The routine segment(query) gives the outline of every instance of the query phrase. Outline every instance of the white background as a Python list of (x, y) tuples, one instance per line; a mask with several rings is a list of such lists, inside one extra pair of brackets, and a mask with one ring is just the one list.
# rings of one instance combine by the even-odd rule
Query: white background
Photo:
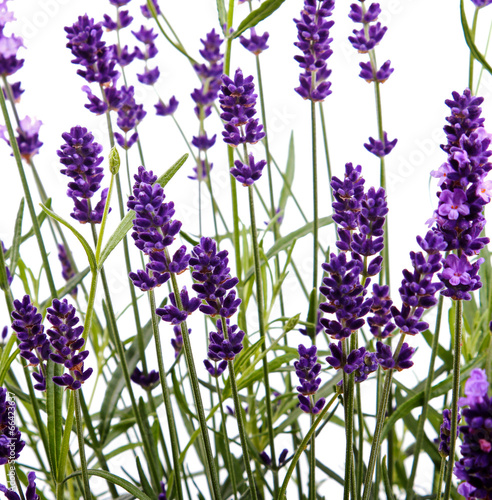
[[(386, 161), (387, 167), (393, 299), (400, 304), (396, 293), (401, 277), (401, 269), (409, 265), (408, 251), (416, 249), (415, 235), (426, 233), (425, 221), (431, 216), (436, 204), (436, 186), (428, 174), (446, 160), (438, 145), (445, 141), (442, 129), (449, 111), (444, 102), (454, 90), (462, 93), (468, 82), (468, 52), (460, 25), (459, 2), (455, 0), (383, 0), (381, 21), (390, 27), (377, 51), (379, 65), (390, 58), (395, 72), (381, 88), (384, 126), (390, 140), (398, 137), (398, 144)], [(43, 121), (39, 139), (45, 144), (34, 160), (57, 212), (70, 220), (71, 202), (65, 195), (67, 179), (59, 173), (60, 166), (56, 152), (62, 143), (61, 134), (76, 125), (87, 126), (103, 146), (105, 156), (109, 151), (105, 117), (96, 117), (85, 109), (86, 95), (80, 88), (87, 83), (78, 76), (66, 43), (64, 27), (73, 24), (78, 16), (86, 12), (99, 21), (104, 13), (114, 14), (114, 7), (103, 1), (37, 0), (13, 1), (9, 3), (18, 20), (7, 28), (24, 38), (25, 47), (18, 54), (26, 59), (23, 69), (10, 78), (11, 83), (20, 80), (25, 91), (19, 106), (21, 119), (25, 114)], [(287, 0), (273, 17), (260, 24), (257, 32), (270, 31), (269, 49), (261, 56), (271, 150), (279, 165), (284, 168), (290, 134), (294, 129), (296, 153), (296, 173), (293, 189), (307, 215), (311, 218), (311, 168), (309, 103), (302, 100), (292, 89), (298, 85), (299, 68), (293, 58), (299, 51), (292, 45), (296, 38), (294, 19), (302, 8), (301, 0)], [(367, 187), (379, 183), (379, 160), (363, 147), (369, 136), (377, 137), (377, 128), (373, 87), (358, 77), (360, 63), (368, 58), (357, 53), (346, 39), (357, 26), (347, 17), (350, 3), (337, 0), (334, 17), (335, 25), (331, 32), (333, 55), (328, 62), (332, 71), (332, 93), (324, 103), (333, 173), (342, 177), (346, 161), (362, 165)], [(136, 100), (144, 104), (148, 114), (139, 128), (148, 168), (160, 174), (188, 150), (171, 119), (155, 116), (153, 106), (157, 99), (152, 89), (138, 84), (134, 74), (142, 72), (142, 62), (137, 60), (126, 69), (130, 82), (136, 84)], [(180, 103), (176, 117), (189, 139), (199, 130), (190, 94), (199, 83), (189, 63), (160, 36), (157, 42), (159, 54), (149, 65), (159, 64), (161, 74), (156, 89), (166, 102), (174, 94)], [(184, 2), (161, 2), (167, 17), (190, 54), (199, 61), (199, 40), (214, 27), (219, 30), (215, 4), (212, 0), (191, 0)], [(15, 216), (22, 194), (16, 166), (8, 147), (2, 143), (0, 149), (3, 184), (0, 199), (0, 238), (10, 247)], [(194, 163), (189, 159), (166, 191), (168, 199), (173, 200), (184, 230), (193, 235), (198, 234), (198, 212), (197, 183), (188, 179)], [(221, 140), (219, 118), (213, 115), (205, 123), (210, 135), (217, 132), (218, 140), (208, 156), (214, 164), (213, 174), (215, 194), (224, 201), (224, 212), (228, 215), (229, 185), (226, 150)], [(121, 312), (127, 301), (126, 276), (118, 258), (108, 266), (113, 299)], [(307, 305), (300, 297), (293, 276), (286, 280), (287, 311), (306, 317)], [(241, 66), (245, 74), (255, 73), (254, 57), (236, 43), (233, 50), (231, 69)], [(330, 215), (327, 175), (320, 141), (320, 216)], [(141, 22), (155, 26), (140, 16), (135, 0), (128, 6), (137, 19), (121, 34), (123, 44), (138, 44), (129, 31), (139, 29)], [(485, 97), (484, 112), (486, 128), (492, 112), (492, 78), (484, 73), (480, 94)], [(298, 242), (296, 258), (300, 269), (309, 276), (311, 241)], [(293, 203), (288, 203), (282, 230), (284, 235), (301, 225), (302, 221)], [(23, 260), (35, 270), (41, 265), (35, 242), (22, 251)], [(479, 48), (484, 49), (491, 11), (484, 9), (479, 19)], [(63, 284), (54, 248), (50, 246), (52, 268), (59, 287)], [(411, 385), (424, 376), (425, 371), (410, 370), (401, 378)], [(239, 187), (243, 221), (248, 224), (245, 190)], [(135, 145), (130, 152), (130, 168), (133, 173), (140, 163)], [(330, 449), (333, 432), (327, 429), (319, 447)], [(235, 25), (249, 12), (246, 4), (237, 7)], [(341, 454), (328, 464), (343, 476)], [(417, 365), (425, 367), (427, 353), (421, 348)], [(13, 287), (15, 297), (20, 298), (23, 293), (17, 278)], [(423, 474), (421, 484), (422, 492), (429, 490), (428, 476)], [(258, 184), (262, 193), (267, 194), (266, 174)], [(107, 231), (114, 227), (118, 210), (116, 204)], [(331, 230), (322, 232), (322, 243), (329, 243)], [(294, 347), (306, 338), (294, 335), (291, 342)], [(1, 326), (9, 322), (4, 304)], [(468, 0), (466, 5), (470, 24), (473, 8)], [(73, 240), (73, 251), (83, 259), (77, 243)], [(258, 205), (258, 221), (267, 218)], [(173, 355), (170, 350), (164, 354), (169, 365)], [(114, 34), (108, 33), (105, 40), (114, 43)], [(258, 159), (264, 150), (257, 146), (255, 150)], [(134, 335), (131, 326), (122, 336)], [(206, 355), (202, 344), (198, 359)], [(29, 227), (27, 214), (23, 231)], [(36, 207), (40, 199), (34, 194)]]

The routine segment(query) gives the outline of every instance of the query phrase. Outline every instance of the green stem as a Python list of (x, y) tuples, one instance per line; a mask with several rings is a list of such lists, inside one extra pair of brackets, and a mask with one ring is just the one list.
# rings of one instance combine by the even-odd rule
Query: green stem
[[(318, 191), (317, 168), (316, 119), (316, 113), (315, 102), (311, 100), (311, 121), (312, 143), (312, 161), (313, 183), (313, 283), (312, 287), (317, 290), (318, 284), (318, 241), (319, 237), (318, 202)], [(317, 311), (317, 294), (315, 294), (315, 299), (314, 310)], [(312, 331), (309, 334), (311, 338), (315, 338), (315, 331), (311, 328)]]
[(450, 434), (449, 455), (447, 469), (446, 486), (445, 484), (444, 500), (449, 500), (451, 491), (453, 472), (453, 467), (455, 459), (456, 441), (458, 418), (458, 404), (460, 385), (460, 372), (461, 352), (463, 305), (462, 300), (456, 300), (455, 337), (454, 341), (453, 364), (452, 400)]
[[(346, 441), (345, 465), (344, 488), (344, 500), (350, 500), (351, 493), (355, 492), (355, 485), (352, 476), (352, 472), (354, 464), (353, 449), (354, 421), (354, 375), (343, 372), (343, 379), (344, 403), (344, 414)], [(349, 353), (355, 347), (347, 345), (348, 339), (343, 339), (342, 344), (345, 359)], [(351, 343), (353, 343), (355, 333), (352, 333)], [(355, 496), (352, 494), (352, 500), (355, 500)]]
[(66, 467), (70, 446), (70, 441), (75, 411), (75, 391), (69, 391), (69, 396), (67, 414), (63, 436), (61, 449), (59, 462), (56, 477), (56, 496), (57, 500), (64, 500), (64, 484), (63, 480), (66, 473)]
[[(211, 446), (201, 394), (193, 354), (189, 337), (188, 327), (186, 321), (181, 323), (181, 330), (184, 350), (193, 397), (200, 426), (200, 429), (204, 444), (207, 458), (208, 475), (211, 479), (214, 499), (219, 500), (222, 498), (217, 472), (215, 465), (214, 456)], [(180, 292), (175, 274), (170, 272), (172, 287), (178, 309), (183, 310), (183, 307), (180, 296)], [(168, 263), (172, 260), (166, 247), (164, 250)]]
[[(248, 187), (250, 213), (251, 231), (253, 249), (256, 287), (256, 297), (258, 316), (260, 338), (262, 338), (261, 349), (263, 355), (266, 351), (266, 333), (264, 313), (264, 297), (261, 273), (261, 264), (259, 252), (258, 238), (255, 213), (254, 201), (253, 186)], [(273, 414), (271, 400), (271, 392), (269, 378), (269, 372), (267, 356), (265, 354), (262, 361), (263, 369), (263, 381), (265, 388), (265, 393), (267, 416), (267, 422), (270, 448), (272, 463), (276, 465), (276, 457), (274, 441)], [(274, 484), (275, 498), (278, 490), (278, 473), (274, 473)]]
[[(313, 434), (310, 442), (309, 461), (309, 500), (316, 500), (316, 461), (315, 442), (316, 434)], [(311, 426), (313, 426), (316, 418), (314, 414), (311, 414)], [(314, 396), (309, 397), (314, 400)]]
[[(469, 63), (469, 81), (468, 85), (469, 89), (473, 92), (474, 67), (474, 58), (470, 50)], [(474, 15), (473, 20), (471, 32), (471, 37), (473, 42), (475, 42), (476, 30), (477, 25), (478, 15), (480, 9), (479, 7), (475, 7)]]
[(443, 297), (441, 294), (438, 304), (435, 331), (433, 338), (431, 355), (429, 364), (429, 368), (424, 391), (424, 400), (422, 406), (422, 411), (419, 419), (412, 465), (411, 473), (407, 483), (406, 494), (406, 500), (413, 500), (414, 495), (413, 488), (417, 470), (420, 453), (422, 448), (425, 434), (424, 427), (427, 420), (427, 414), (434, 375), (435, 364), (439, 343), (439, 337), (441, 320), (443, 305)]
[[(44, 268), (47, 278), (51, 296), (53, 298), (57, 297), (57, 293), (47, 255), (33, 203), (24, 169), (20, 152), (6, 105), (3, 89), (0, 89), (0, 104), (9, 136), (9, 140), (19, 172), (24, 193), (28, 206), (34, 231), (38, 244)], [(5, 85), (5, 78), (3, 76)]]
[(356, 478), (356, 496), (357, 500), (360, 500), (361, 496), (361, 492), (363, 477), (363, 459), (364, 437), (364, 417), (362, 409), (361, 395), (360, 384), (357, 384), (356, 389), (357, 404), (358, 424), (358, 462)]
[(279, 500), (286, 500), (286, 490), (291, 477), (296, 466), (304, 451), (307, 447), (311, 438), (314, 434), (318, 426), (321, 422), (333, 403), (338, 397), (340, 393), (336, 392), (331, 399), (317, 416), (315, 420), (299, 445), (292, 459), (289, 467), (285, 475), (285, 477), (280, 489), (278, 497)]
[(179, 460), (180, 451), (173, 410), (170, 396), (170, 392), (166, 380), (166, 373), (163, 358), (158, 323), (158, 318), (156, 312), (156, 307), (154, 291), (150, 290), (148, 293), (151, 311), (152, 327), (157, 357), (160, 380), (170, 435), (173, 460), (175, 481), (177, 490), (177, 499), (183, 500), (183, 494), (181, 480), (181, 466)]
[(79, 448), (80, 463), (81, 467), (83, 482), (83, 495), (85, 500), (91, 500), (91, 495), (89, 481), (89, 477), (87, 471), (88, 468), (85, 453), (85, 446), (84, 442), (82, 420), (80, 404), (80, 397), (77, 389), (74, 396), (75, 404), (75, 417), (77, 432)]
[(439, 474), (439, 477), (437, 483), (436, 495), (436, 499), (439, 500), (441, 499), (442, 483), (443, 483), (445, 470), (446, 460), (443, 456), (441, 459)]
[[(389, 397), (394, 369), (389, 369), (386, 373), (380, 401), (379, 403), (376, 420), (376, 426), (371, 447), (369, 462), (366, 471), (364, 482), (363, 500), (369, 500), (371, 494), (372, 484), (372, 479), (377, 459), (379, 454), (381, 442), (381, 435), (385, 419), (385, 415)], [(397, 359), (405, 338), (405, 334), (402, 334), (393, 356), (394, 361)]]

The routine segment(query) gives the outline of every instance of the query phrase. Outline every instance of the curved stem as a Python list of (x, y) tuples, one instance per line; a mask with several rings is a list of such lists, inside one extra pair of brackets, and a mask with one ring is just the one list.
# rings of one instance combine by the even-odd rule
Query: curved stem
[[(470, 50), (469, 63), (469, 71), (468, 86), (471, 92), (473, 92), (474, 69), (474, 58)], [(476, 6), (475, 8), (472, 26), (471, 32), (471, 36), (473, 43), (475, 40), (478, 15), (480, 8)]]
[(463, 305), (462, 300), (456, 300), (455, 332), (453, 359), (453, 371), (452, 394), (451, 420), (450, 431), (449, 458), (448, 458), (446, 482), (444, 496), (444, 500), (449, 500), (451, 491), (453, 472), (453, 465), (455, 460), (456, 440), (458, 417), (458, 402), (460, 386), (460, 371), (461, 353), (462, 331), (462, 327)]
[(80, 396), (77, 389), (74, 396), (75, 402), (75, 416), (78, 440), (79, 448), (79, 452), (83, 482), (84, 487), (83, 490), (83, 495), (85, 500), (91, 500), (91, 495), (89, 481), (89, 477), (87, 471), (88, 468), (85, 453), (85, 447), (83, 434), (82, 419), (80, 405)]

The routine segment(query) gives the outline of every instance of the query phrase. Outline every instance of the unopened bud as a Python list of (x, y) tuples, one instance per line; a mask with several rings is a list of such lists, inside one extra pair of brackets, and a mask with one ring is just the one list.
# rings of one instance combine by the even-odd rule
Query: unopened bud
[(109, 154), (109, 165), (110, 171), (114, 176), (118, 173), (120, 166), (120, 157), (116, 147), (114, 146), (111, 150)]

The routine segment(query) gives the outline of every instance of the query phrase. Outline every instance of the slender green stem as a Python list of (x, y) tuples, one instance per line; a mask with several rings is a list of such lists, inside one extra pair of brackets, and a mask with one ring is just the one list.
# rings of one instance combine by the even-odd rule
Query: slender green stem
[[(355, 484), (353, 484), (352, 472), (354, 463), (353, 450), (354, 420), (354, 374), (348, 374), (344, 372), (343, 377), (344, 405), (344, 416), (346, 440), (345, 466), (344, 487), (344, 500), (349, 500), (351, 496), (351, 493), (355, 491)], [(344, 357), (347, 357), (350, 351), (353, 347), (347, 345), (349, 339), (344, 339), (342, 342)], [(355, 496), (352, 494), (352, 500), (355, 500)], [(355, 334), (353, 332), (351, 341), (353, 339)]]
[(441, 459), (439, 474), (439, 477), (437, 483), (436, 495), (436, 499), (439, 500), (441, 499), (442, 484), (444, 479), (445, 468), (446, 464), (446, 460), (443, 456)]
[(18, 169), (22, 184), (25, 198), (27, 202), (34, 232), (36, 237), (44, 268), (47, 278), (51, 296), (54, 299), (57, 295), (57, 291), (54, 282), (48, 258), (44, 244), (29, 187), (22, 162), (20, 152), (7, 108), (3, 90), (0, 90), (0, 104), (7, 129), (10, 143)]
[[(261, 350), (264, 354), (266, 350), (266, 333), (264, 313), (264, 296), (261, 272), (261, 264), (259, 252), (258, 238), (255, 212), (253, 186), (248, 186), (250, 214), (251, 231), (253, 250), (255, 274), (256, 290), (256, 297), (260, 337), (263, 341), (261, 344)], [(274, 441), (273, 414), (271, 400), (271, 392), (269, 378), (269, 372), (267, 356), (265, 354), (262, 359), (263, 371), (263, 381), (265, 388), (265, 393), (267, 416), (267, 423), (272, 464), (276, 464), (276, 457)], [(275, 498), (278, 490), (278, 472), (274, 474), (274, 484)]]
[[(314, 432), (310, 441), (309, 460), (309, 500), (316, 500), (316, 456), (315, 441), (316, 435)], [(311, 414), (311, 427), (313, 426), (316, 418), (315, 414)], [(310, 396), (311, 399), (314, 400), (314, 396)]]
[[(473, 95), (474, 95), (478, 94), (484, 70), (484, 68), (482, 64), (481, 66), (479, 76), (477, 80), (477, 84), (475, 90), (469, 89), (471, 90)], [(492, 35), (492, 23), (489, 28), (485, 51), (484, 52), (484, 57), (487, 57), (488, 51), (489, 48)]]
[[(385, 414), (388, 402), (394, 369), (390, 369), (386, 371), (381, 397), (379, 403), (376, 420), (376, 425), (371, 448), (369, 462), (366, 471), (364, 482), (363, 500), (369, 500), (371, 494), (372, 484), (372, 479), (377, 459), (379, 454), (381, 441), (381, 435), (385, 418)], [(405, 338), (405, 334), (402, 334), (392, 359), (397, 359)]]
[[(181, 331), (186, 362), (195, 405), (207, 458), (206, 462), (210, 479), (212, 484), (213, 495), (215, 500), (220, 500), (222, 497), (217, 472), (215, 465), (214, 456), (211, 446), (202, 398), (201, 397), (200, 388), (190, 341), (187, 323), (184, 321), (181, 325)], [(178, 309), (183, 310), (183, 307), (180, 296), (180, 292), (175, 273), (170, 273), (171, 279), (171, 283)], [(170, 262), (171, 260), (167, 247), (164, 251), (167, 261)]]
[(362, 409), (361, 393), (360, 384), (357, 384), (356, 389), (357, 404), (358, 424), (358, 464), (356, 476), (356, 499), (360, 500), (361, 496), (361, 492), (363, 477), (363, 466), (364, 434), (364, 417)]
[(315, 420), (299, 445), (292, 459), (289, 467), (285, 475), (284, 480), (281, 486), (278, 497), (279, 500), (286, 500), (286, 492), (288, 484), (295, 468), (304, 451), (305, 451), (311, 438), (315, 434), (316, 429), (324, 418), (334, 401), (338, 398), (339, 395), (338, 390), (318, 415), (317, 415)]
[(441, 320), (443, 305), (443, 297), (441, 294), (438, 304), (435, 331), (433, 338), (431, 355), (429, 363), (429, 368), (424, 391), (424, 400), (422, 406), (422, 411), (419, 419), (412, 465), (411, 473), (407, 483), (406, 494), (406, 500), (413, 500), (414, 495), (413, 486), (415, 479), (420, 455), (425, 435), (424, 428), (427, 418), (427, 414), (434, 375), (435, 364), (439, 343), (439, 337)]
[(177, 492), (177, 499), (183, 500), (183, 494), (181, 480), (181, 466), (179, 460), (180, 451), (173, 410), (170, 396), (170, 392), (166, 380), (166, 373), (163, 358), (159, 332), (154, 291), (152, 290), (148, 292), (151, 313), (152, 327), (157, 357), (160, 380), (170, 435), (174, 469), (174, 473)]
[(103, 237), (109, 212), (111, 196), (112, 196), (115, 175), (111, 174), (109, 189), (107, 196), (100, 228), (97, 244), (95, 255), (96, 262), (100, 261), (99, 260), (100, 254), (102, 247)]
[(85, 500), (91, 500), (91, 495), (89, 481), (89, 477), (87, 471), (87, 462), (85, 452), (85, 447), (83, 433), (82, 418), (80, 404), (80, 397), (78, 392), (80, 389), (75, 392), (74, 401), (75, 399), (75, 417), (77, 432), (79, 448), (80, 463), (82, 474), (84, 488), (83, 491), (83, 495)]
[(460, 385), (460, 372), (461, 354), (463, 306), (462, 300), (455, 301), (456, 306), (455, 329), (453, 360), (452, 404), (451, 409), (450, 441), (449, 446), (449, 456), (448, 460), (446, 482), (443, 500), (449, 500), (451, 491), (453, 472), (453, 465), (455, 460), (456, 440), (458, 417), (458, 404)]
[(66, 473), (66, 468), (69, 451), (69, 446), (75, 412), (75, 391), (70, 390), (69, 393), (67, 416), (63, 436), (59, 462), (56, 477), (56, 496), (57, 500), (64, 500), (64, 484), (63, 480)]
[[(311, 121), (312, 143), (312, 164), (313, 186), (313, 283), (312, 287), (317, 290), (318, 284), (318, 254), (319, 226), (318, 203), (318, 191), (317, 158), (316, 120), (316, 111), (315, 102), (311, 100)], [(313, 330), (310, 334), (311, 338), (315, 338), (315, 331)], [(317, 310), (317, 294), (315, 294), (316, 299), (315, 308), (313, 309)]]
[[(469, 90), (473, 92), (474, 69), (474, 59), (473, 55), (470, 50), (469, 63), (469, 75), (468, 84)], [(472, 25), (471, 34), (472, 41), (475, 42), (477, 22), (478, 18), (478, 15), (480, 8), (476, 6), (475, 8)]]

